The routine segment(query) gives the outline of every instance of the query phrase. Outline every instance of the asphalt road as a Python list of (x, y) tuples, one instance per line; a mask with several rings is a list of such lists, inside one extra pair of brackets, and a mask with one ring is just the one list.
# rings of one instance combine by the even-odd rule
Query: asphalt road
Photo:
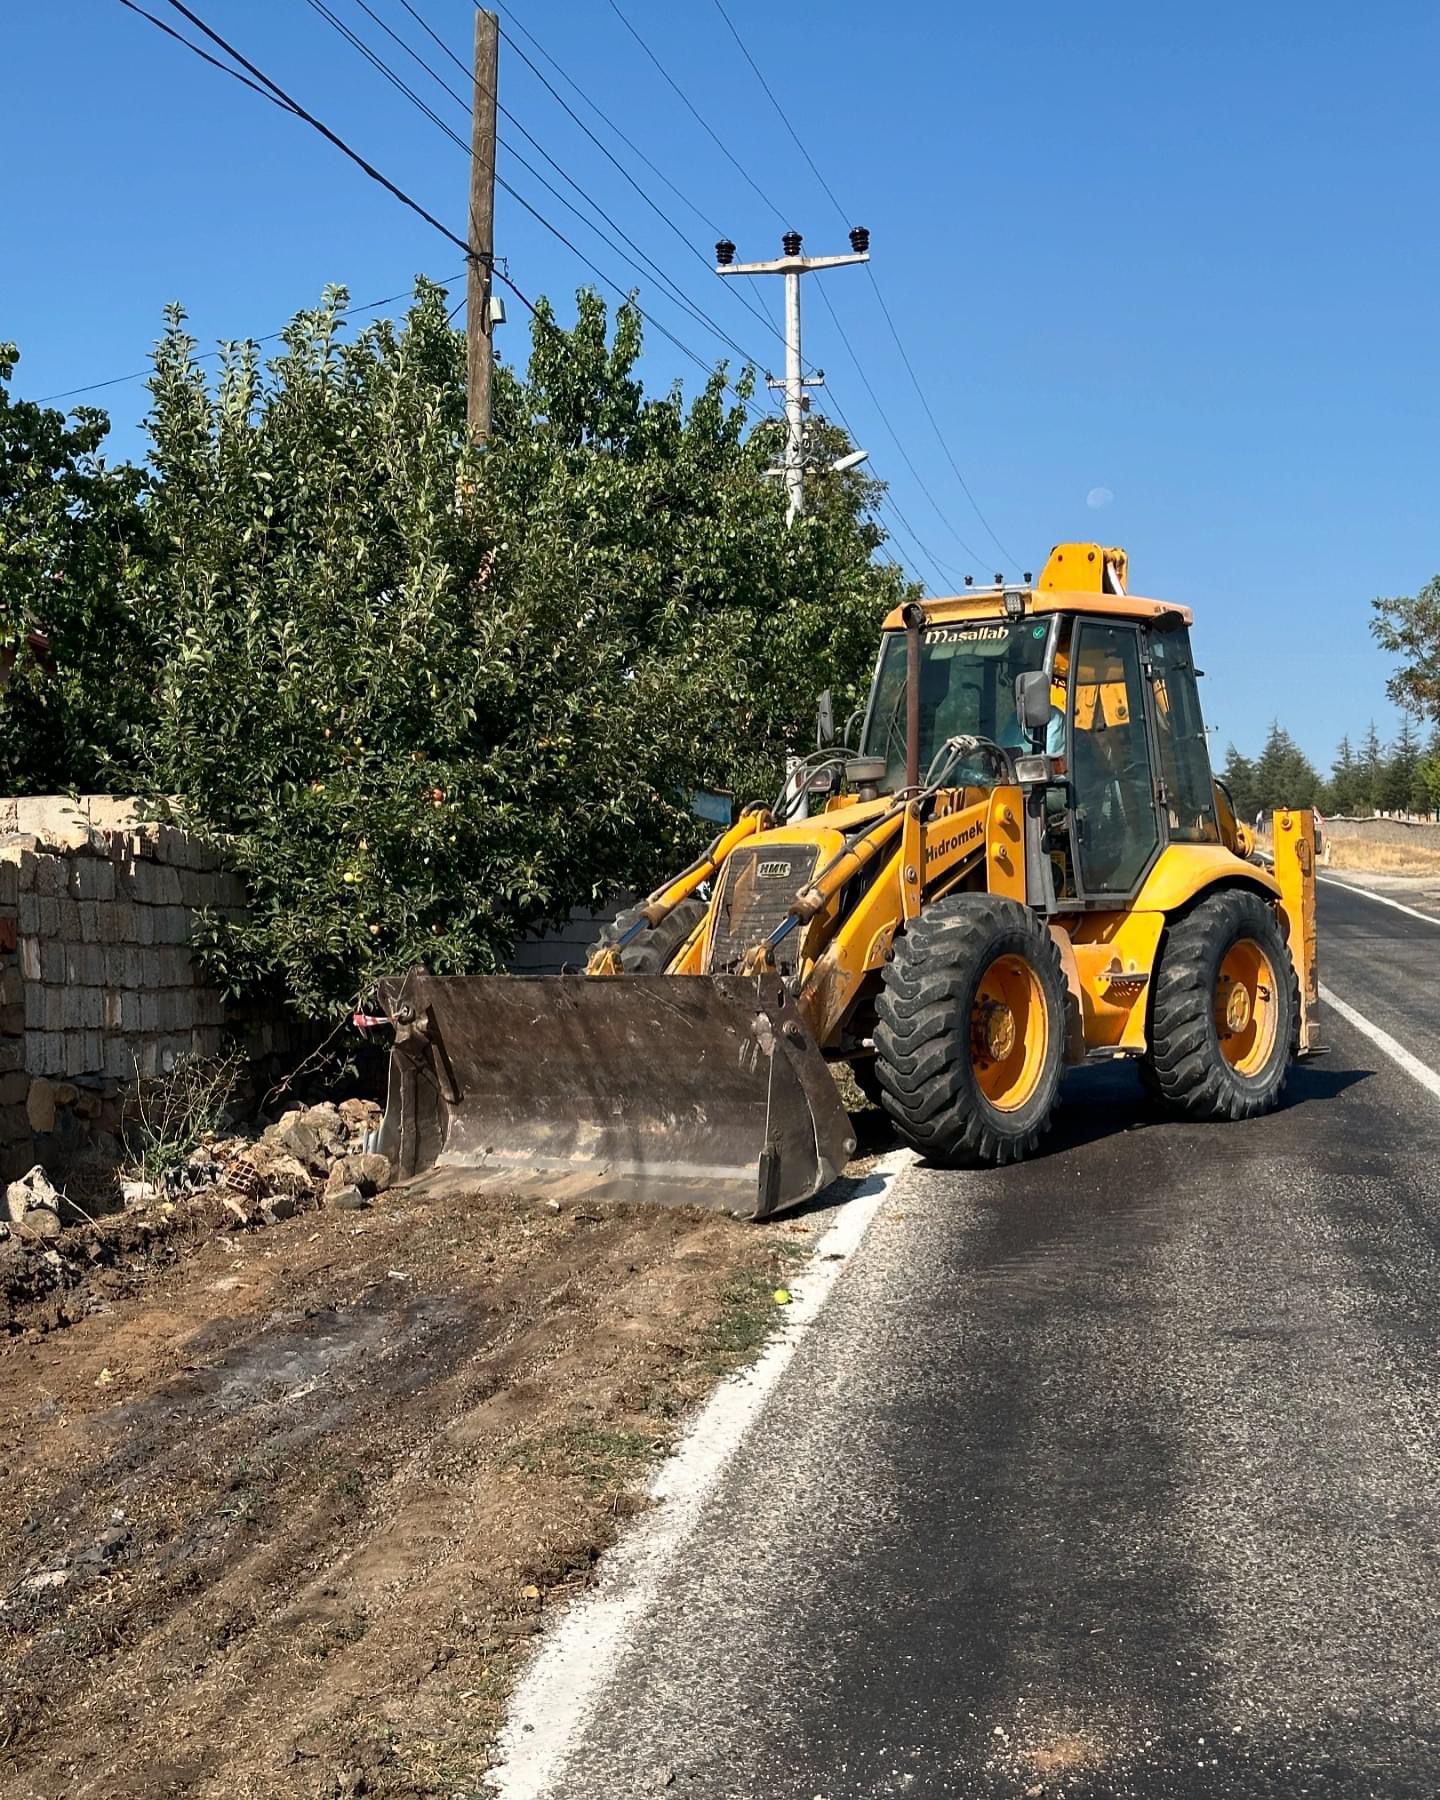
[[(1076, 1077), (1049, 1155), (1016, 1169), (970, 1176), (914, 1170), (896, 1188), (714, 1495), (680, 1569), (634, 1634), (553, 1793), (562, 1800), (626, 1800), (659, 1790), (700, 1800), (858, 1800), (875, 1796), (1436, 1797), (1440, 1770), (1440, 1104), (1343, 1021), (1329, 1022), (1330, 1054), (1296, 1072), (1285, 1108), (1267, 1119), (1227, 1128), (1180, 1125), (1151, 1115), (1127, 1071)], [(1327, 886), (1321, 892), (1322, 976), (1330, 990), (1440, 1069), (1440, 928)]]

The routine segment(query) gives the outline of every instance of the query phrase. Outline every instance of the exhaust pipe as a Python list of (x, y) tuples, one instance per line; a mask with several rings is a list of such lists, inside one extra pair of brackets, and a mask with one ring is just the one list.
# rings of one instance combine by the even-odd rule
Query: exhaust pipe
[(907, 713), (905, 785), (908, 790), (917, 790), (920, 784), (920, 745), (921, 727), (920, 682), (922, 633), (926, 622), (924, 607), (912, 601), (903, 608), (902, 617), (907, 633)]

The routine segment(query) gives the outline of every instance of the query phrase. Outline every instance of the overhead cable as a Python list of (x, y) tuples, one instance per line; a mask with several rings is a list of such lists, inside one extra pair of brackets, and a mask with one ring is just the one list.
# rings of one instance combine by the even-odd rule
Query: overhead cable
[[(489, 262), (495, 278), (503, 282), (534, 314), (535, 308), (507, 274), (457, 236), (269, 78), (179, 0), (167, 2), (264, 85), (266, 98), (294, 113), (321, 134), (388, 191), (432, 225), (470, 258)], [(641, 317), (709, 376), (714, 366), (640, 306), (632, 293), (593, 263), (572, 241), (509, 184), (497, 178), (501, 186), (607, 286), (622, 296), (627, 295)], [(755, 416), (767, 416), (727, 380), (724, 384)], [(181, 38), (188, 48), (199, 49)]]
[[(931, 427), (960, 488), (988, 535), (1008, 561), (1015, 562), (1013, 556), (996, 534), (975, 498), (941, 429), (896, 325), (872, 265), (867, 265), (867, 271), (882, 314)], [(722, 0), (714, 0), (714, 5), (770, 103), (844, 224), (852, 222), (796, 130), (788, 114), (777, 98), (727, 12)]]
[[(148, 368), (41, 397), (37, 404), (45, 404), (148, 377), (154, 370)], [(414, 290), (408, 290), (360, 305), (345, 308), (341, 316), (348, 318), (389, 305), (410, 297)], [(284, 336), (288, 326), (258, 338), (236, 340), (237, 342), (261, 344), (278, 340)], [(194, 360), (209, 360), (224, 354), (221, 350), (200, 352)], [(448, 287), (452, 283), (463, 278), (463, 271), (458, 275), (441, 279), (437, 285)]]

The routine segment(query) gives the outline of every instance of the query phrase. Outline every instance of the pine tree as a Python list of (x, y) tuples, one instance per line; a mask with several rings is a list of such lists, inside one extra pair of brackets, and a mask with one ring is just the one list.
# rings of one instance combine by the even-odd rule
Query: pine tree
[(1287, 807), (1307, 807), (1315, 804), (1321, 785), (1318, 774), (1304, 753), (1277, 720), (1272, 722), (1263, 750), (1254, 770), (1257, 807), (1267, 811)]
[(1440, 810), (1440, 724), (1433, 730), (1425, 752), (1418, 761), (1413, 794), (1413, 802), (1416, 810), (1434, 814)]
[(1385, 747), (1372, 719), (1361, 747), (1359, 777), (1357, 784), (1357, 811), (1363, 813), (1373, 812), (1378, 806), (1378, 796), (1386, 757)]
[(1375, 798), (1379, 809), (1386, 812), (1403, 812), (1409, 809), (1416, 769), (1420, 759), (1420, 743), (1413, 725), (1407, 717), (1402, 724), (1392, 749), (1382, 768)]
[(1347, 735), (1342, 739), (1333, 762), (1329, 796), (1330, 810), (1347, 815), (1357, 807), (1359, 779), (1359, 765)]
[(1256, 794), (1255, 769), (1252, 761), (1240, 753), (1232, 742), (1227, 748), (1225, 764), (1220, 776), (1229, 793), (1238, 819), (1247, 823), (1252, 820), (1258, 806)]

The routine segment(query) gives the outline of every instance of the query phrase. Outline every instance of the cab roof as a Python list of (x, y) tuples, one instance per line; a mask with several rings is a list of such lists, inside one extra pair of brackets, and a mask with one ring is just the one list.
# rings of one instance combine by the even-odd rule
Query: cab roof
[[(1053, 547), (1038, 583), (1010, 584), (999, 582), (989, 586), (972, 588), (959, 595), (926, 598), (922, 603), (928, 623), (946, 623), (961, 620), (993, 618), (1012, 616), (1018, 600), (1021, 615), (1061, 612), (1146, 620), (1169, 616), (1187, 625), (1193, 621), (1192, 610), (1174, 603), (1131, 595), (1125, 590), (1129, 559), (1123, 548), (1068, 542)], [(895, 608), (883, 622), (887, 630), (903, 628), (902, 608)]]

